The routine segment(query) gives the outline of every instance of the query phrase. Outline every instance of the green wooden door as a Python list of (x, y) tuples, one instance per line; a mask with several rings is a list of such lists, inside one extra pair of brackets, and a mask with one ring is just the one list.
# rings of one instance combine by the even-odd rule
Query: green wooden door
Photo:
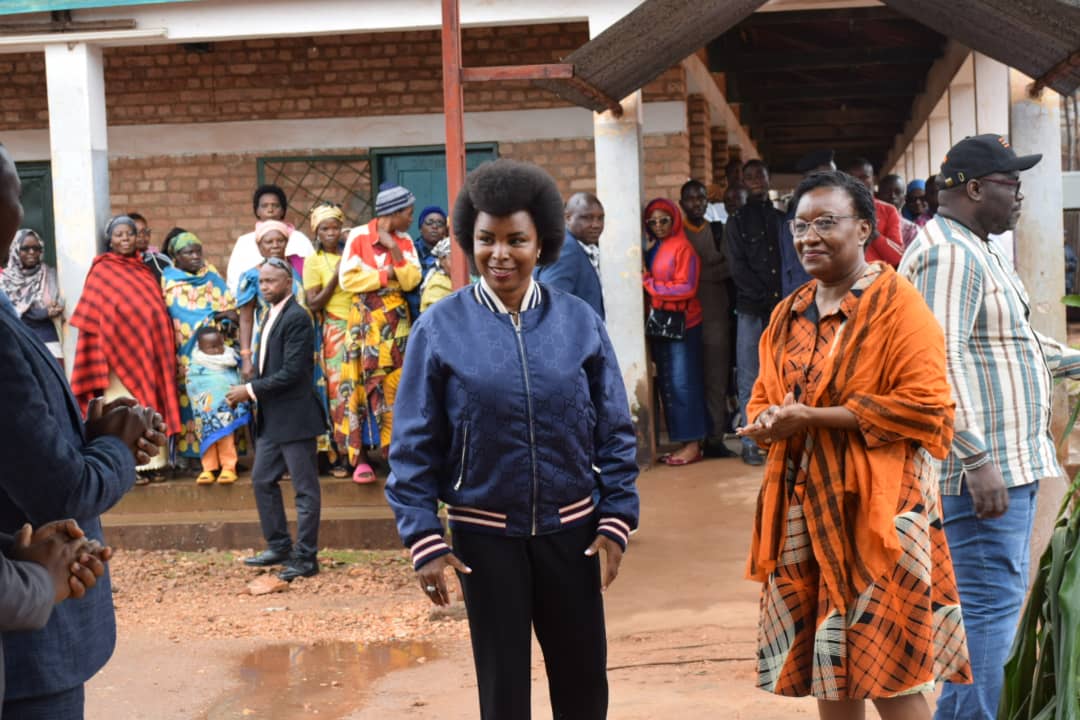
[[(437, 205), (449, 211), (447, 193), (445, 152), (440, 148), (406, 148), (402, 149), (373, 151), (377, 158), (378, 182), (392, 181), (410, 190), (416, 197), (416, 219), (410, 231), (414, 238), (418, 237), (419, 210), (430, 205)], [(493, 144), (479, 144), (467, 146), (466, 166), (468, 170), (474, 169), (482, 163), (497, 158), (497, 146)]]
[[(44, 262), (55, 268), (56, 262), (51, 167), (48, 162), (25, 162), (15, 164), (22, 186), (21, 202), (25, 213), (22, 227), (35, 230), (41, 236), (45, 249)], [(6, 263), (7, 258), (1, 260)]]

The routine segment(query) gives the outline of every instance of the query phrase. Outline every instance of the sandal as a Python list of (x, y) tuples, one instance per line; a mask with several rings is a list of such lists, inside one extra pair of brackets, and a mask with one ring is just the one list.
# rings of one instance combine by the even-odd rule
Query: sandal
[(341, 479), (349, 477), (349, 472), (347, 468), (342, 465), (338, 464), (331, 467), (330, 472), (332, 477)]
[(206, 485), (214, 483), (215, 479), (213, 473), (210, 471), (202, 471), (195, 480), (198, 485)]
[(704, 459), (704, 454), (699, 450), (695, 456), (689, 459), (684, 459), (671, 454), (661, 462), (669, 466), (683, 466), (696, 463)]
[(226, 470), (222, 470), (219, 474), (217, 481), (220, 484), (233, 484), (238, 478), (237, 472)]
[(368, 484), (376, 482), (376, 474), (370, 465), (366, 463), (362, 463), (356, 467), (352, 477), (354, 483), (361, 484)]
[(137, 486), (144, 486), (149, 485), (150, 481), (148, 477), (140, 473), (137, 473), (135, 483), (133, 483)]
[(167, 477), (163, 472), (159, 471), (155, 471), (150, 474), (149, 479), (151, 483), (163, 483), (167, 481)]

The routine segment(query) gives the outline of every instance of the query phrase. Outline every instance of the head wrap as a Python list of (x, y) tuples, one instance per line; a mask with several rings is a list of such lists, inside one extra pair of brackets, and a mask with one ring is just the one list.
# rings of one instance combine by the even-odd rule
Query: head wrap
[(375, 215), (381, 217), (393, 214), (415, 204), (415, 197), (408, 189), (391, 182), (381, 184), (376, 200)]
[(104, 235), (107, 243), (110, 240), (115, 228), (120, 225), (127, 225), (131, 228), (133, 233), (137, 232), (136, 222), (130, 216), (124, 215), (118, 215), (111, 219), (106, 226)]
[(925, 180), (921, 179), (916, 179), (909, 182), (907, 186), (906, 191), (909, 193), (914, 190), (918, 190), (925, 191)]
[(449, 256), (451, 252), (451, 242), (449, 238), (443, 238), (431, 249), (431, 255), (440, 259)]
[(650, 237), (656, 238), (654, 233), (647, 223), (653, 211), (658, 209), (669, 215), (672, 219), (672, 230), (667, 239), (672, 239), (683, 232), (683, 227), (682, 214), (673, 202), (665, 198), (656, 198), (648, 203), (643, 214), (643, 221), (645, 224), (645, 229)]
[(427, 206), (419, 213), (418, 226), (423, 226), (424, 223), (427, 217), (432, 214), (439, 214), (445, 219), (447, 218), (447, 214), (441, 207), (432, 205), (434, 206)]
[(173, 237), (170, 243), (171, 254), (175, 254), (184, 249), (190, 246), (198, 245), (202, 245), (201, 241), (195, 234), (185, 231)]
[(34, 268), (28, 270), (23, 266), (18, 253), (27, 238), (34, 235), (41, 242), (40, 236), (32, 229), (20, 229), (16, 235), (10, 249), (6, 268), (0, 276), (0, 286), (7, 295), (20, 318), (35, 302), (46, 306), (47, 273), (43, 261)]
[(263, 236), (269, 232), (274, 231), (280, 232), (287, 240), (295, 229), (290, 225), (281, 221), (275, 220), (266, 220), (256, 223), (255, 231), (256, 242), (262, 239)]
[(342, 223), (345, 221), (345, 216), (341, 208), (335, 205), (325, 204), (321, 204), (312, 209), (310, 216), (310, 224), (312, 232), (316, 233), (320, 225), (325, 221), (329, 219), (335, 219)]

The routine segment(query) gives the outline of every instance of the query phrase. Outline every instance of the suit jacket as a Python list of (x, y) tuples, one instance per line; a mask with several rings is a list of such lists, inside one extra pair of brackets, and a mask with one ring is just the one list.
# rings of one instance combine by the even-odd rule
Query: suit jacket
[[(7, 298), (0, 291), (0, 395), (5, 403), (0, 421), (0, 532), (14, 533), (27, 521), (35, 527), (50, 521), (74, 517), (89, 537), (104, 542), (99, 516), (117, 503), (135, 482), (134, 459), (129, 449), (116, 437), (106, 436), (87, 441), (80, 409), (57, 362), (41, 342), (17, 319)], [(115, 646), (115, 621), (109, 576), (107, 572), (81, 601), (57, 605), (45, 627), (40, 630), (4, 633), (7, 699), (14, 699), (52, 694), (74, 688), (88, 680), (107, 662)]]
[(314, 438), (327, 431), (327, 414), (314, 389), (314, 325), (307, 311), (290, 297), (270, 329), (268, 336), (261, 339), (265, 346), (265, 361), (251, 385), (257, 401), (255, 417), (258, 436), (280, 444)]
[(567, 231), (560, 255), (556, 262), (548, 266), (538, 267), (535, 274), (536, 279), (547, 285), (557, 288), (580, 298), (590, 305), (603, 320), (605, 316), (602, 291), (599, 276), (575, 237)]
[[(47, 623), (53, 607), (54, 589), (51, 578), (45, 568), (33, 562), (12, 561), (0, 553), (0, 632), (40, 629)], [(0, 699), (4, 693), (3, 658), (0, 652)], [(9, 547), (12, 540), (9, 536), (0, 535), (0, 546)]]

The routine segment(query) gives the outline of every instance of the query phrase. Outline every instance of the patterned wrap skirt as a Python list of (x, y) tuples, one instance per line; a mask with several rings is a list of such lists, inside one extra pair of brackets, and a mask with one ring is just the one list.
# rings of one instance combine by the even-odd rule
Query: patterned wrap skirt
[(363, 445), (371, 444), (369, 437), (387, 437), (387, 428), (380, 428), (392, 415), (392, 397), (389, 402), (384, 388), (388, 378), (395, 380), (399, 376), (403, 365), (405, 349), (411, 325), (408, 307), (404, 295), (398, 290), (391, 289), (378, 293), (364, 293), (356, 294), (348, 322), (338, 395), (341, 402), (345, 403), (345, 418), (335, 433), (340, 432), (346, 437), (350, 464), (355, 464)]
[(787, 476), (791, 497), (778, 566), (763, 585), (758, 642), (758, 687), (785, 696), (810, 696), (823, 700), (884, 698), (931, 691), (936, 681), (971, 683), (971, 673), (957, 587), (938, 503), (937, 465), (927, 452), (913, 445), (905, 467), (894, 522), (903, 552), (891, 574), (876, 581), (856, 596), (843, 615), (830, 598), (815, 560), (804, 514), (805, 466), (812, 448), (803, 450), (801, 468), (789, 461)]

